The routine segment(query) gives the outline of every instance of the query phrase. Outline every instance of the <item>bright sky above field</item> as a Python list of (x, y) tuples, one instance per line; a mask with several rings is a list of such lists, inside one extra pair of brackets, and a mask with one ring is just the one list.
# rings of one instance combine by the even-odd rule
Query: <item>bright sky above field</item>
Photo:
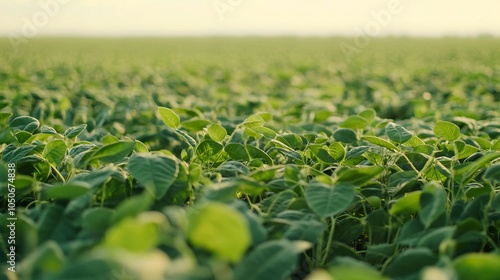
[(496, 0), (307, 0), (15, 0), (0, 0), (0, 36), (43, 36), (50, 35), (95, 36), (156, 36), (257, 35), (294, 35), (305, 36), (328, 35), (350, 35), (355, 36), (365, 32), (372, 36), (397, 35), (428, 36), (457, 35), (472, 36), (486, 34), (500, 35), (500, 1)]

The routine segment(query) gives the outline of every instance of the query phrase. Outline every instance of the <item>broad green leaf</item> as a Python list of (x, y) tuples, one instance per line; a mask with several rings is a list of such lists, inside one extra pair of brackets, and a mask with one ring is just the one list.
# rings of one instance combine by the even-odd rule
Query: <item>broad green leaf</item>
[(295, 134), (289, 133), (287, 134), (282, 134), (277, 137), (277, 140), (284, 144), (289, 148), (296, 150), (296, 149), (300, 149), (302, 148), (304, 144), (302, 138)]
[(164, 107), (158, 107), (158, 112), (162, 121), (168, 126), (173, 129), (177, 129), (179, 127), (180, 123), (180, 119), (178, 115), (172, 110), (168, 108)]
[(177, 177), (178, 173), (178, 166), (176, 161), (166, 156), (154, 154), (139, 153), (141, 154), (136, 154), (131, 157), (128, 162), (128, 170), (146, 189), (155, 199), (159, 199), (163, 197)]
[(296, 268), (295, 266), (298, 260), (298, 254), (305, 250), (309, 247), (309, 243), (302, 241), (297, 241), (293, 242), (285, 239), (268, 241), (258, 246), (249, 253), (245, 257), (241, 262), (236, 265), (235, 270), (235, 279), (258, 280), (266, 280), (287, 279), (288, 277)]
[(478, 143), (481, 148), (481, 149), (488, 150), (492, 148), (492, 144), (488, 140), (481, 137), (472, 137), (473, 140), (477, 143)]
[(423, 192), (420, 197), (420, 207), (421, 209), (419, 213), (419, 218), (423, 224), (427, 227), (429, 227), (446, 209), (447, 200), (447, 196), (445, 191), (441, 189), (436, 189), (432, 192)]
[(0, 124), (9, 119), (12, 115), (12, 113), (0, 112)]
[(384, 167), (380, 166), (368, 166), (364, 167), (359, 167), (351, 168), (343, 172), (338, 176), (337, 181), (340, 182), (344, 182), (349, 183), (355, 186), (361, 186), (369, 183), (372, 179), (377, 177), (381, 173), (384, 171)]
[(81, 182), (73, 181), (66, 184), (60, 185), (56, 185), (46, 189), (42, 193), (49, 198), (58, 199), (73, 199), (80, 196), (84, 195), (92, 190), (91, 185), (86, 182)]
[(142, 142), (138, 140), (135, 140), (135, 144), (134, 151), (135, 151), (139, 153), (145, 153), (149, 152), (149, 150), (146, 145)]
[(493, 164), (495, 165), (491, 165), (486, 171), (483, 178), (494, 181), (498, 183), (500, 182), (500, 164)]
[(69, 182), (74, 182), (72, 181), (81, 182), (85, 182), (89, 184), (92, 188), (98, 188), (102, 186), (113, 174), (120, 174), (122, 173), (115, 168), (113, 167), (105, 167), (107, 168), (103, 168), (87, 173), (81, 173), (73, 177)]
[(268, 122), (272, 120), (273, 119), (273, 115), (270, 113), (266, 112), (263, 112), (255, 114), (262, 118), (265, 122)]
[(390, 142), (379, 137), (373, 136), (367, 136), (369, 135), (361, 137), (365, 140), (378, 146), (386, 148), (392, 151), (396, 151), (397, 149), (397, 147), (395, 145)]
[(184, 162), (182, 161), (178, 163), (179, 171), (176, 179), (169, 189), (164, 197), (164, 203), (176, 205), (182, 205), (186, 202), (190, 195), (192, 190), (191, 182), (195, 181), (194, 176), (194, 172), (190, 173), (189, 166)]
[(236, 143), (229, 143), (224, 147), (224, 151), (233, 159), (236, 160), (247, 161), (250, 159), (248, 153), (246, 149), (242, 144)]
[(453, 267), (459, 279), (468, 280), (496, 280), (500, 274), (500, 256), (492, 253), (488, 254), (484, 253), (469, 253), (458, 258), (453, 261)]
[(411, 214), (419, 211), (420, 209), (420, 199), (422, 192), (420, 191), (413, 191), (415, 192), (408, 193), (403, 197), (398, 199), (395, 203), (393, 203), (389, 211), (389, 214), (395, 216), (393, 215), (404, 214)]
[(264, 119), (261, 116), (257, 115), (253, 115), (244, 120), (246, 121), (244, 121), (242, 124), (244, 126), (248, 128), (259, 127), (264, 125), (265, 123)]
[(500, 139), (496, 140), (493, 144), (491, 148), (491, 150), (496, 151), (500, 151)]
[(413, 135), (408, 141), (403, 144), (413, 147), (417, 147), (420, 146), (425, 145), (425, 142), (418, 137), (419, 136)]
[(332, 157), (326, 149), (326, 146), (320, 145), (311, 145), (308, 148), (313, 154), (315, 156), (322, 162), (325, 163), (332, 164), (337, 162), (337, 160)]
[(417, 183), (418, 179), (418, 174), (414, 171), (406, 171), (402, 172), (397, 172), (390, 175), (388, 182), (389, 192), (394, 194), (397, 193), (403, 189), (410, 188), (411, 188)]
[(386, 270), (386, 274), (393, 279), (400, 277), (407, 277), (413, 274), (419, 273), (422, 269), (426, 267), (435, 265), (438, 260), (438, 256), (434, 255), (432, 251), (426, 248), (412, 248), (408, 249), (399, 255), (395, 257), (393, 261), (388, 265)]
[(56, 135), (58, 135), (57, 131), (53, 128), (46, 125), (42, 125), (44, 126), (40, 127), (40, 133)]
[(471, 181), (474, 177), (479, 169), (483, 168), (491, 162), (496, 159), (500, 157), (500, 152), (491, 152), (472, 162), (470, 162), (454, 166), (453, 171), (453, 177), (459, 184), (465, 185)]
[(101, 207), (96, 208), (90, 208), (86, 209), (82, 215), (82, 227), (90, 230), (97, 231), (104, 231), (108, 228), (111, 223), (111, 220), (115, 212), (115, 210), (107, 208)]
[(21, 116), (12, 120), (9, 125), (10, 125), (11, 129), (16, 130), (21, 130), (26, 131), (32, 133), (40, 126), (40, 122), (36, 119), (32, 117), (28, 116)]
[(441, 138), (445, 140), (452, 141), (456, 140), (460, 135), (460, 130), (458, 126), (450, 122), (439, 120), (441, 121), (437, 121), (435, 125), (433, 130), (436, 135)]
[(338, 125), (342, 128), (359, 129), (364, 129), (368, 123), (367, 124), (367, 120), (360, 116), (356, 115), (352, 115), (348, 117)]
[(119, 138), (115, 136), (110, 133), (107, 134), (100, 138), (100, 142), (105, 146), (114, 143), (119, 142), (120, 140)]
[(284, 211), (288, 208), (291, 202), (296, 198), (296, 194), (290, 190), (285, 190), (287, 191), (282, 191), (274, 195), (272, 195), (262, 200), (259, 205), (262, 211), (266, 212), (270, 216), (275, 216)]
[(64, 267), (66, 259), (64, 256), (63, 250), (60, 247), (54, 240), (49, 240), (28, 255), (23, 260), (16, 269), (16, 272), (22, 269), (24, 277), (30, 273), (34, 274), (27, 278), (36, 279), (40, 274), (49, 275), (54, 275), (58, 272)]
[(195, 132), (203, 130), (203, 129), (211, 123), (210, 121), (202, 119), (192, 119), (182, 122), (182, 127), (192, 132)]
[(204, 160), (208, 160), (218, 154), (222, 151), (223, 147), (222, 145), (212, 140), (208, 139), (203, 141), (196, 147), (196, 153), (200, 159)]
[(192, 147), (197, 145), (197, 143), (195, 139), (194, 139), (190, 136), (184, 131), (176, 129), (175, 131), (178, 136), (185, 141), (188, 145), (192, 146)]
[(227, 133), (226, 129), (220, 125), (215, 123), (212, 123), (207, 129), (208, 134), (214, 141), (218, 141), (218, 142), (222, 141), (226, 137)]
[(139, 195), (130, 198), (124, 201), (117, 206), (111, 220), (112, 223), (115, 223), (127, 217), (134, 217), (143, 212), (149, 209), (153, 201), (150, 196), (146, 193)]
[(205, 249), (211, 252), (225, 260), (232, 263), (236, 263), (240, 260), (251, 243), (251, 238), (249, 226), (247, 221), (243, 215), (234, 209), (221, 203), (212, 202), (205, 205), (193, 208), (188, 215), (189, 228), (188, 232), (189, 240), (194, 246)]
[(257, 127), (248, 128), (246, 129), (250, 129), (253, 132), (263, 136), (271, 139), (275, 137), (276, 137), (277, 133), (271, 129), (264, 126), (255, 126)]
[(312, 183), (307, 185), (305, 194), (307, 202), (311, 209), (322, 218), (333, 216), (345, 210), (351, 203), (355, 197), (356, 193), (352, 184), (342, 182), (331, 186), (320, 183)]
[(329, 268), (330, 275), (332, 276), (334, 280), (366, 280), (364, 279), (382, 280), (386, 279), (382, 274), (382, 273), (373, 268), (368, 264), (352, 258), (350, 257), (336, 257)]
[(266, 163), (267, 164), (271, 165), (273, 164), (273, 160), (272, 159), (267, 153), (260, 149), (252, 145), (246, 145), (245, 147), (247, 150), (249, 154), (252, 159), (260, 159)]
[[(144, 212), (142, 217), (135, 218), (126, 218), (108, 230), (104, 239), (104, 246), (108, 248), (117, 248), (124, 249), (131, 252), (138, 253), (147, 252), (153, 249), (160, 239), (158, 225), (154, 220), (149, 220), (146, 215), (151, 213)], [(131, 238), (132, 235), (135, 238)]]
[(18, 148), (17, 149), (13, 144), (9, 145), (5, 148), (4, 149), (2, 153), (2, 160), (7, 163), (16, 163), (23, 159), (26, 156), (33, 150), (37, 147), (33, 145), (28, 145), (22, 146)]
[(173, 109), (174, 112), (181, 115), (185, 115), (190, 117), (194, 117), (203, 118), (203, 113), (197, 109), (195, 108), (189, 108), (191, 109), (185, 108), (181, 108), (177, 107)]
[(367, 123), (370, 124), (374, 121), (376, 116), (376, 112), (375, 110), (371, 108), (368, 108), (357, 114), (362, 117), (369, 122)]
[(413, 134), (401, 126), (391, 122), (386, 126), (385, 131), (386, 135), (390, 138), (389, 139), (395, 142), (400, 144), (404, 143), (408, 141), (412, 138)]
[(326, 226), (324, 223), (318, 221), (312, 220), (301, 220), (292, 222), (291, 226), (285, 231), (283, 237), (292, 240), (302, 240), (307, 241), (313, 244), (317, 242), (321, 236), (322, 233)]
[(118, 141), (120, 142), (115, 142), (104, 146), (99, 149), (95, 153), (92, 158), (97, 159), (105, 163), (114, 163), (118, 162), (122, 160), (129, 155), (133, 150), (135, 146), (135, 142), (127, 141)]
[(329, 153), (335, 160), (339, 161), (343, 159), (345, 154), (345, 148), (342, 144), (338, 142), (333, 142), (329, 147)]
[(74, 126), (69, 128), (64, 132), (64, 136), (70, 139), (76, 138), (79, 135), (86, 129), (87, 125), (88, 124), (80, 124), (82, 125)]
[(333, 280), (332, 276), (329, 273), (329, 272), (323, 269), (316, 269), (312, 271), (311, 272), (306, 279), (309, 280)]
[[(14, 133), (14, 135), (19, 143), (22, 144), (23, 144), (32, 138), (32, 134), (28, 132), (24, 131), (18, 131)], [(27, 143), (31, 143), (33, 141), (31, 141)]]
[(416, 243), (418, 247), (424, 247), (429, 249), (434, 250), (440, 249), (441, 243), (447, 240), (451, 239), (456, 229), (454, 226), (443, 226), (445, 227), (434, 228), (430, 229), (427, 233), (418, 239), (417, 243)]
[(55, 166), (59, 166), (64, 158), (66, 151), (67, 148), (64, 140), (57, 139), (59, 140), (53, 140), (48, 143), (47, 144), (44, 149), (42, 156), (51, 164)]
[(233, 161), (229, 160), (231, 161), (226, 161), (221, 164), (217, 169), (219, 172), (223, 177), (235, 177), (242, 174), (248, 174), (250, 170), (247, 166), (242, 163), (238, 161)]
[(358, 140), (357, 137), (356, 133), (354, 130), (347, 128), (340, 128), (336, 130), (335, 131), (333, 134), (334, 139), (340, 142), (347, 143), (354, 143)]

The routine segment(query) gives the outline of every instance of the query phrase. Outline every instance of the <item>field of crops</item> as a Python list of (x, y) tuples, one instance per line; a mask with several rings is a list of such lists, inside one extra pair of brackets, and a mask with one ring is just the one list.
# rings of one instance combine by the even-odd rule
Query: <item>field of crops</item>
[(33, 39), (14, 52), (7, 39), (0, 39), (0, 241), (1, 279), (84, 279), (177, 280), (217, 279), (271, 280), (302, 279), (319, 280), (394, 279), (499, 279), (500, 263), (500, 39), (425, 39), (395, 38), (375, 39), (347, 60), (338, 45), (352, 42), (351, 38), (263, 38), (75, 39)]

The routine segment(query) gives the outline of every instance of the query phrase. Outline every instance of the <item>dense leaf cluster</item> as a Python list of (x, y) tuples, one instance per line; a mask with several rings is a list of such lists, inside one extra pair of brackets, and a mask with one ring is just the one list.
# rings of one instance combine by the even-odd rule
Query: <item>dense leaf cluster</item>
[[(194, 46), (185, 50), (179, 42), (192, 43), (188, 38), (169, 41), (149, 42), (143, 46), (167, 57), (165, 67), (146, 60), (147, 55), (122, 51), (117, 58), (131, 58), (129, 62), (114, 63), (101, 53), (96, 56), (104, 61), (81, 62), (67, 56), (61, 59), (48, 50), (50, 60), (31, 53), (35, 67), (28, 69), (28, 61), (15, 56), (7, 57), (10, 66), (0, 65), (1, 104), (0, 119), (0, 205), (7, 210), (8, 164), (15, 164), (18, 274), (21, 279), (330, 279), (473, 279), (496, 279), (500, 265), (500, 163), (500, 115), (498, 100), (500, 70), (476, 52), (475, 40), (463, 40), (461, 53), (452, 47), (453, 41), (400, 40), (398, 44), (437, 44), (436, 54), (415, 50), (420, 56), (439, 57), (443, 64), (425, 68), (404, 49), (391, 53), (391, 39), (376, 41), (372, 47), (388, 58), (366, 53), (347, 65), (335, 51), (320, 48), (324, 53), (312, 55), (302, 49), (318, 51), (318, 39), (298, 40), (285, 59), (278, 51), (293, 39), (247, 39), (246, 43), (273, 47), (243, 53), (238, 42), (225, 41), (224, 57), (207, 58), (209, 53)], [(0, 216), (2, 238), (8, 235), (7, 214), (3, 209)], [(2, 268), (6, 267), (7, 239), (0, 238)], [(210, 39), (198, 39), (211, 51), (217, 44)], [(489, 40), (484, 55), (499, 42)], [(152, 47), (163, 44), (172, 54)], [(407, 69), (389, 70), (401, 62)], [(369, 61), (385, 64), (363, 68)], [(117, 47), (105, 45), (102, 53)], [(48, 41), (33, 42), (42, 48)], [(267, 61), (260, 55), (274, 53)], [(100, 45), (100, 40), (83, 43)], [(97, 55), (87, 50), (80, 55)], [(252, 62), (246, 69), (239, 64)], [(471, 69), (462, 73), (463, 64)]]

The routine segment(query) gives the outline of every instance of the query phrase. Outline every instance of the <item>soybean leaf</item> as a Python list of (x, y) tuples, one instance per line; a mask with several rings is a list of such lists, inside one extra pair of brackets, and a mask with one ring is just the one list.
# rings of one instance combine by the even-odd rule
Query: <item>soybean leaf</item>
[(427, 266), (431, 266), (436, 264), (438, 260), (437, 256), (432, 253), (432, 251), (426, 248), (412, 248), (405, 251), (396, 257), (387, 267), (386, 274), (394, 279), (396, 278), (407, 277), (413, 274), (419, 273), (423, 268)]
[(457, 274), (460, 279), (485, 279), (492, 280), (496, 279), (499, 274), (500, 276), (500, 256), (492, 253), (488, 254), (484, 253), (469, 253), (458, 258), (453, 261), (452, 265)]
[(264, 125), (265, 123), (265, 121), (261, 116), (257, 115), (253, 115), (244, 120), (246, 121), (244, 121), (242, 124), (244, 126), (248, 128), (259, 127)]
[(158, 112), (162, 121), (168, 126), (173, 129), (177, 129), (179, 127), (180, 123), (180, 119), (178, 115), (172, 110), (168, 108), (162, 107), (158, 107)]
[(347, 128), (338, 128), (333, 134), (334, 139), (340, 142), (347, 143), (355, 143), (357, 140), (357, 136), (355, 131), (351, 129)]
[(211, 123), (210, 121), (202, 119), (192, 119), (182, 122), (182, 127), (192, 132), (195, 132), (203, 130), (203, 129)]
[(344, 182), (329, 186), (325, 184), (316, 182), (318, 183), (310, 183), (306, 188), (306, 200), (311, 209), (322, 218), (333, 216), (345, 210), (352, 202), (356, 194), (353, 185)]
[(64, 132), (64, 136), (70, 139), (75, 138), (83, 132), (83, 131), (87, 126), (87, 124), (80, 124), (82, 125), (74, 126), (69, 128)]
[(273, 164), (273, 160), (272, 159), (267, 153), (260, 149), (252, 145), (246, 145), (245, 147), (247, 150), (249, 154), (252, 159), (259, 159), (263, 160), (266, 164), (272, 165)]
[(395, 216), (393, 215), (404, 214), (411, 214), (416, 212), (420, 210), (420, 203), (419, 203), (422, 192), (420, 191), (413, 191), (415, 192), (408, 193), (403, 197), (398, 199), (395, 203), (393, 203), (389, 211), (389, 214)]
[(361, 186), (369, 183), (371, 179), (375, 178), (377, 176), (385, 170), (382, 166), (368, 166), (366, 167), (352, 168), (341, 173), (336, 181), (341, 182), (346, 182), (351, 184), (355, 186)]
[(484, 178), (490, 180), (494, 181), (498, 183), (500, 182), (500, 164), (494, 164), (489, 167), (484, 174)]
[(378, 146), (386, 148), (392, 151), (396, 151), (397, 149), (397, 147), (395, 145), (390, 142), (379, 137), (373, 136), (367, 136), (369, 135), (361, 137), (365, 140)]
[(295, 266), (298, 260), (298, 254), (309, 247), (308, 243), (303, 241), (297, 241), (293, 242), (285, 239), (279, 240), (272, 240), (261, 244), (249, 253), (235, 268), (235, 279), (260, 280), (266, 280), (285, 279), (295, 270)]
[(205, 205), (191, 209), (188, 215), (188, 233), (189, 239), (194, 246), (207, 250), (227, 261), (232, 263), (236, 263), (240, 260), (251, 243), (251, 236), (249, 226), (245, 217), (240, 213), (231, 207), (221, 203), (211, 202)]
[(453, 171), (453, 177), (459, 184), (465, 185), (472, 180), (479, 169), (484, 168), (488, 164), (494, 160), (500, 157), (500, 152), (490, 152), (473, 162), (469, 162), (462, 164), (454, 166)]
[(368, 108), (357, 114), (362, 117), (369, 122), (367, 123), (370, 124), (374, 121), (376, 116), (376, 112), (375, 110), (371, 108)]
[(79, 182), (75, 181), (73, 182), (69, 182), (66, 184), (53, 186), (44, 190), (44, 195), (49, 198), (58, 199), (73, 199), (80, 196), (84, 195), (92, 190), (92, 186), (88, 183), (79, 181)]
[(21, 130), (26, 131), (32, 133), (39, 127), (40, 123), (37, 119), (29, 116), (21, 116), (12, 120), (9, 124), (12, 130)]
[(460, 130), (458, 126), (450, 122), (439, 120), (441, 121), (437, 121), (433, 130), (436, 135), (441, 138), (445, 140), (452, 141), (456, 140), (460, 135)]
[(176, 161), (166, 156), (141, 153), (140, 154), (136, 154), (131, 157), (128, 162), (128, 170), (146, 189), (154, 198), (159, 199), (164, 195), (175, 180), (178, 174), (178, 166)]
[(423, 192), (420, 197), (420, 205), (421, 211), (420, 209), (419, 217), (422, 223), (427, 227), (428, 227), (446, 210), (447, 198), (445, 191), (441, 189), (436, 189), (432, 192)]
[(54, 140), (49, 142), (45, 147), (42, 155), (49, 163), (55, 166), (57, 166), (61, 163), (64, 158), (66, 151), (67, 148), (64, 140), (63, 140), (57, 139), (59, 140)]
[(238, 143), (228, 143), (224, 148), (224, 150), (229, 156), (230, 157), (235, 160), (247, 161), (250, 159), (248, 153), (246, 149), (242, 144)]
[[(150, 220), (143, 218), (126, 218), (121, 221), (108, 230), (104, 239), (104, 246), (108, 248), (118, 248), (126, 250), (130, 252), (139, 253), (147, 252), (154, 248), (158, 242), (160, 237), (159, 234), (158, 225), (154, 220)], [(135, 238), (130, 239), (130, 236), (134, 236)]]
[(323, 145), (310, 145), (308, 148), (320, 161), (324, 163), (328, 163), (332, 164), (337, 162), (329, 153)]
[(4, 149), (2, 153), (2, 160), (7, 163), (15, 163), (21, 160), (22, 159), (29, 153), (37, 147), (34, 145), (27, 145), (17, 148), (12, 144), (11, 144), (4, 148)]
[(105, 163), (114, 163), (118, 162), (122, 160), (129, 155), (133, 150), (135, 146), (135, 142), (129, 141), (118, 141), (120, 142), (115, 142), (104, 146), (97, 150), (93, 156), (93, 159), (97, 159)]
[(200, 143), (196, 148), (196, 153), (200, 159), (204, 160), (208, 160), (212, 157), (220, 153), (223, 148), (224, 147), (220, 144), (212, 140), (208, 139)]
[(307, 241), (312, 243), (316, 243), (321, 236), (322, 233), (325, 228), (325, 224), (321, 222), (313, 220), (301, 220), (293, 222), (291, 226), (284, 232), (284, 237), (290, 240), (302, 240)]
[(400, 144), (404, 143), (408, 141), (412, 138), (413, 134), (401, 126), (391, 122), (386, 126), (385, 131), (386, 135), (390, 138), (389, 139), (395, 142)]
[(257, 127), (247, 128), (247, 129), (252, 131), (253, 132), (263, 136), (267, 138), (272, 139), (277, 136), (276, 132), (271, 129), (264, 126), (255, 126)]
[(364, 129), (366, 126), (368, 124), (366, 119), (360, 116), (356, 115), (352, 115), (348, 117), (342, 122), (341, 122), (339, 126), (343, 128), (358, 129)]
[(207, 129), (208, 134), (214, 141), (218, 141), (219, 142), (223, 140), (226, 137), (227, 133), (226, 129), (220, 125), (215, 123), (212, 123)]

